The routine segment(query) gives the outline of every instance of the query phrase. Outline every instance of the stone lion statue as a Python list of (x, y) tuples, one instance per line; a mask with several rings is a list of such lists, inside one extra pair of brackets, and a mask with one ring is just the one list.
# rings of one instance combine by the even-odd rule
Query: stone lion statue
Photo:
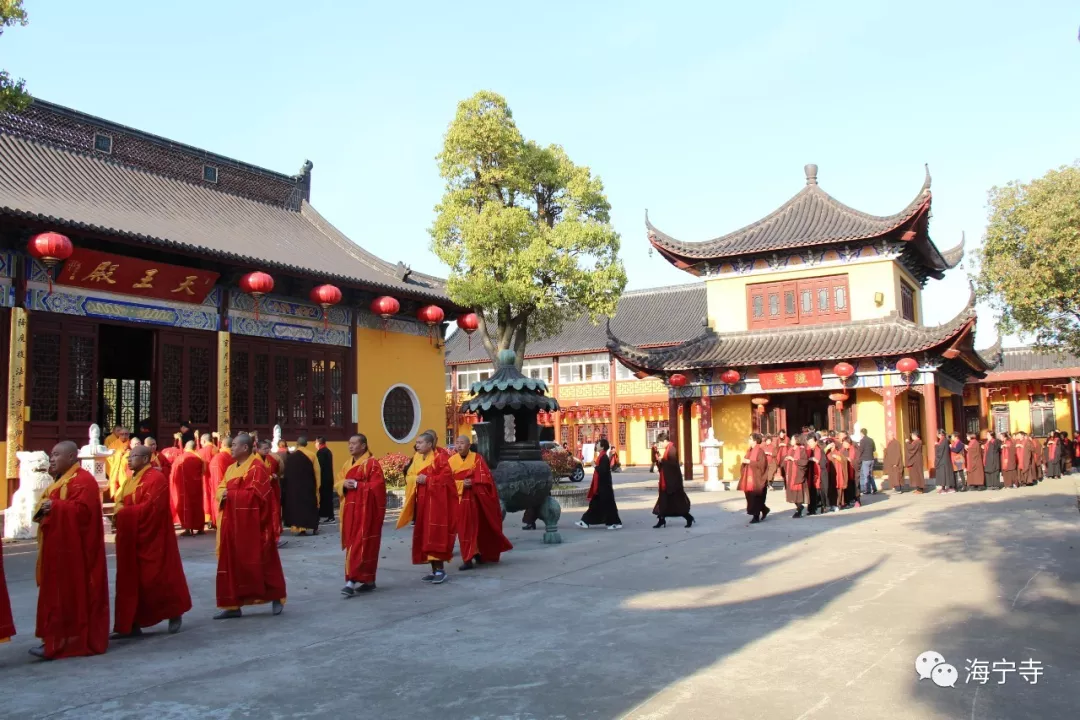
[(11, 505), (4, 514), (4, 539), (33, 539), (36, 535), (36, 528), (33, 519), (34, 509), (42, 493), (54, 481), (48, 472), (49, 456), (43, 451), (26, 452), (17, 452), (19, 463), (19, 488), (14, 494)]

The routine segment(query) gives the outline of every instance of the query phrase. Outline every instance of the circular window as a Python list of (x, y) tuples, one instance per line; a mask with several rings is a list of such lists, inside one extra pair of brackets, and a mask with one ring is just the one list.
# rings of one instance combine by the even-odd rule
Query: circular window
[(412, 389), (405, 385), (395, 385), (388, 390), (383, 399), (382, 408), (382, 416), (384, 429), (388, 436), (396, 442), (403, 443), (413, 438), (419, 430), (420, 414), (419, 401)]

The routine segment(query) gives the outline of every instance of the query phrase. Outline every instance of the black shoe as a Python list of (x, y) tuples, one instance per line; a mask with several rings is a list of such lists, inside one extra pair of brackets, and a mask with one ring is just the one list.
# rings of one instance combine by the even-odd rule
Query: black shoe
[(459, 567), (459, 571), (467, 571), (473, 569), (474, 567), (473, 561), (469, 560), (471, 561), (467, 561)]
[(666, 519), (662, 518), (658, 518), (657, 523), (653, 527), (653, 529), (657, 529), (666, 527)]
[(764, 521), (769, 513), (771, 512), (769, 508), (765, 507), (762, 511), (761, 518), (762, 521)]
[(127, 633), (123, 633), (115, 632), (110, 635), (110, 640), (128, 639), (138, 637), (142, 635), (142, 629), (133, 624), (131, 631)]
[(690, 514), (685, 515), (686, 523), (685, 527), (688, 528), (692, 527), (695, 522), (696, 522), (695, 517)]
[(242, 610), (238, 609), (232, 609), (230, 610), (222, 610), (213, 616), (213, 619), (217, 620), (238, 618), (242, 617)]
[(801, 518), (803, 514), (803, 508), (798, 508), (792, 517), (795, 518)]
[(534, 523), (529, 523), (522, 526), (522, 530), (536, 530), (536, 524)]
[(349, 585), (345, 585), (341, 590), (342, 595), (347, 598), (353, 597), (355, 595), (355, 591), (353, 587)]
[(332, 525), (337, 523), (336, 519), (332, 517), (331, 518), (325, 519), (320, 520), (320, 524), (328, 525)]
[(53, 659), (46, 657), (44, 645), (40, 645), (35, 647), (30, 648), (28, 652), (33, 656), (47, 661), (51, 661)]
[(169, 619), (168, 628), (168, 634), (175, 634), (179, 632), (181, 628), (182, 624), (182, 617), (179, 616), (174, 618)]
[(357, 594), (370, 592), (376, 589), (375, 583), (362, 583), (356, 587), (355, 590)]
[(434, 585), (441, 584), (447, 581), (448, 577), (445, 571), (437, 571), (432, 574), (433, 576), (430, 582)]
[(750, 521), (749, 524), (756, 524), (760, 523), (761, 520), (757, 517), (753, 517)]
[(274, 600), (272, 604), (272, 614), (276, 616), (282, 614), (284, 605), (280, 600)]

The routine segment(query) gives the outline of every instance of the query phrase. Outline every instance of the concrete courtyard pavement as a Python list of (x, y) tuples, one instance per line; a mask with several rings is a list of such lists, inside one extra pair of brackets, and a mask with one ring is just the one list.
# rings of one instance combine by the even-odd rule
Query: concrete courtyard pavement
[[(281, 551), (290, 593), (282, 617), (254, 607), (240, 620), (214, 622), (214, 536), (179, 539), (195, 606), (175, 637), (160, 626), (143, 639), (113, 643), (105, 656), (46, 663), (32, 661), (35, 547), (31, 542), (4, 546), (7, 580), (19, 634), (0, 648), (0, 717), (37, 718), (618, 718), (911, 718), (1048, 719), (1077, 717), (1080, 706), (1080, 522), (1075, 479), (1049, 480), (1031, 489), (946, 495), (882, 495), (862, 509), (795, 521), (782, 497), (772, 497), (769, 521), (750, 527), (736, 493), (691, 493), (698, 525), (688, 531), (678, 519), (654, 531), (647, 474), (635, 469), (615, 477), (624, 530), (575, 529), (580, 507), (564, 510), (560, 546), (543, 546), (540, 532), (522, 532), (517, 514), (504, 523), (515, 548), (500, 564), (468, 573), (451, 572), (451, 582), (434, 588), (420, 583), (421, 570), (409, 564), (410, 533), (386, 526), (377, 592), (345, 601), (340, 595), (342, 559), (336, 525), (316, 537), (295, 538)], [(1042, 675), (1034, 686), (1015, 673), (992, 673), (986, 685), (966, 681), (965, 665), (974, 660), (1041, 663)], [(960, 674), (953, 689), (917, 679), (913, 661), (925, 650), (938, 651)]]

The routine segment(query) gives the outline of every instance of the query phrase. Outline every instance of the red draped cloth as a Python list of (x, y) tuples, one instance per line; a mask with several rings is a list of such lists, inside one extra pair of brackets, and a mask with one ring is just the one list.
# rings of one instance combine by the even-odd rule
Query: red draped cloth
[(205, 496), (203, 479), (204, 475), (204, 463), (199, 455), (191, 451), (184, 451), (172, 465), (170, 483), (176, 498), (176, 511), (179, 524), (184, 530), (199, 531), (205, 528), (206, 521)]
[(337, 485), (340, 497), (341, 539), (342, 548), (345, 552), (345, 581), (374, 584), (375, 580), (386, 508), (386, 489), (384, 476), (380, 463), (368, 453), (355, 462), (349, 460), (343, 480), (354, 480), (358, 483), (355, 489), (346, 489), (343, 481)]
[(100, 654), (107, 651), (109, 632), (109, 593), (105, 554), (103, 519), (100, 493), (96, 479), (76, 464), (43, 492), (41, 500), (52, 500), (51, 510), (39, 522), (38, 582), (39, 588), (35, 635), (43, 640), (45, 656), (51, 659)]
[(218, 536), (219, 540), (217, 577), (216, 581), (217, 605), (224, 609), (235, 609), (245, 605), (261, 604), (278, 600), (284, 602), (286, 597), (286, 584), (276, 544), (276, 536), (272, 528), (272, 510), (270, 477), (265, 465), (252, 455), (242, 462), (229, 465), (224, 478), (225, 482), (222, 494), (225, 504), (219, 515)]
[(446, 561), (452, 560), (457, 528), (457, 512), (458, 501), (456, 485), (448, 461), (448, 454), (440, 448), (436, 450), (434, 463), (423, 471), (427, 482), (417, 486), (415, 520), (413, 531), (412, 558), (414, 564), (426, 564), (432, 559)]
[(275, 539), (279, 539), (282, 531), (281, 512), (281, 488), (280, 484), (281, 470), (281, 463), (276, 454), (269, 453), (261, 458), (262, 459), (270, 475), (271, 492), (270, 497), (272, 504), (272, 522), (275, 535)]
[(2, 547), (0, 547), (0, 643), (7, 642), (10, 637), (16, 634), (15, 626), (13, 621), (9, 597), (6, 585), (6, 580), (4, 575)]
[(114, 520), (116, 531), (116, 587), (114, 632), (128, 635), (136, 627), (149, 627), (163, 621), (180, 616), (191, 609), (192, 603), (169, 510), (169, 482), (159, 469), (148, 466), (121, 487)]
[(453, 475), (455, 481), (471, 480), (472, 484), (463, 488), (458, 511), (458, 539), (461, 556), (466, 563), (479, 555), (483, 562), (498, 562), (502, 553), (514, 549), (502, 531), (502, 513), (496, 487), (490, 470), (481, 454), (469, 453), (475, 456), (474, 463), (464, 462), (465, 467)]
[(202, 478), (202, 489), (204, 500), (205, 512), (204, 523), (211, 522), (216, 528), (217, 506), (217, 485), (211, 480), (211, 462), (218, 452), (217, 448), (211, 444), (200, 448), (196, 451), (198, 455), (204, 462)]
[[(215, 453), (209, 464), (208, 483), (208, 491), (211, 498), (215, 500), (218, 496), (218, 490), (223, 479), (226, 471), (233, 462), (231, 453), (224, 449)], [(210, 521), (214, 527), (218, 527), (218, 503), (212, 500), (208, 505)]]

